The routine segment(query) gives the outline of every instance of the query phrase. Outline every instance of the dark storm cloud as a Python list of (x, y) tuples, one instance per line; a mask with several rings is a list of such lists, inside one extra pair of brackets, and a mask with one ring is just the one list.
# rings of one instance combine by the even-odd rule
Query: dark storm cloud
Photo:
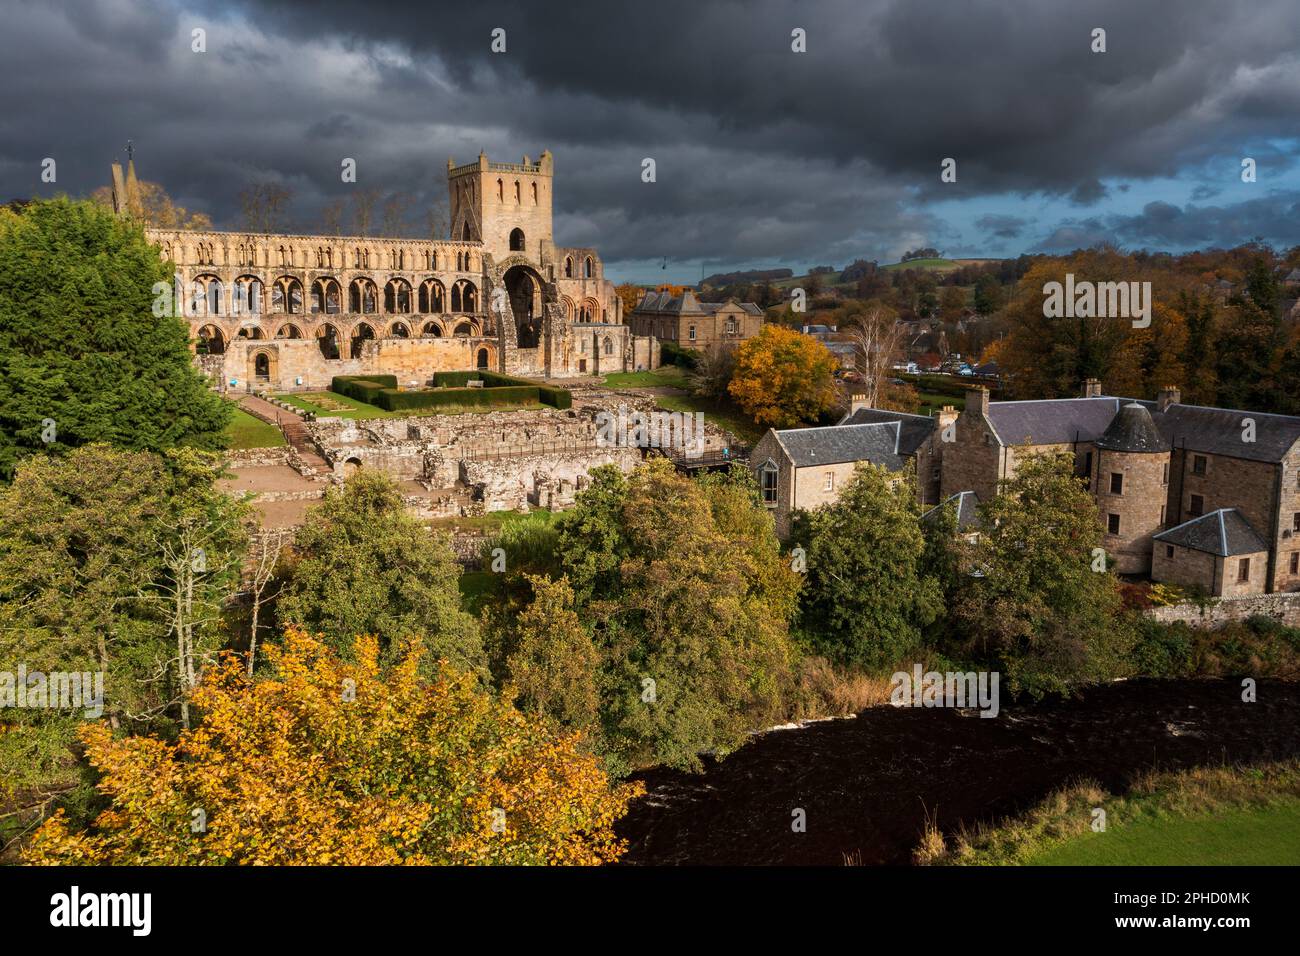
[[(1274, 176), (1295, 162), (1277, 138), (1293, 133), (1300, 88), (1289, 0), (1253, 3), (1249, 16), (1218, 0), (1182, 0), (1173, 16), (1163, 4), (986, 1), (959, 4), (910, 2), (736, 3), (481, 2), (476, 4), (263, 0), (234, 4), (204, 0), (99, 0), (21, 5), (7, 12), (0, 53), (8, 100), (0, 121), (0, 187), (6, 197), (50, 193), (38, 178), (41, 157), (59, 158), (59, 188), (76, 193), (101, 185), (127, 137), (135, 140), (142, 176), (162, 182), (185, 205), (210, 211), (220, 225), (237, 226), (236, 195), (250, 180), (274, 179), (294, 186), (297, 223), (313, 229), (321, 205), (347, 191), (338, 176), (342, 157), (357, 159), (360, 187), (407, 193), (412, 219), (444, 192), (445, 157), (469, 160), (481, 150), (507, 160), (548, 147), (556, 154), (556, 229), (560, 242), (597, 244), (608, 258), (814, 263), (896, 255), (906, 247), (971, 239), (926, 211), (929, 200), (1046, 193), (1094, 208), (1135, 179), (1198, 169), (1230, 181), (1243, 154)], [(1239, 217), (1196, 212), (1180, 222), (1116, 223), (1127, 237), (1162, 226), (1169, 235), (1243, 227)], [(1060, 237), (1091, 234), (1091, 219), (1060, 224)], [(1107, 28), (1108, 53), (1089, 53), (1090, 30)], [(940, 184), (939, 162), (958, 159), (958, 183)], [(640, 182), (640, 162), (648, 155), (659, 165), (656, 184)], [(507, 53), (488, 52), (494, 27), (507, 29)], [(791, 53), (790, 30), (806, 29), (808, 53)], [(208, 53), (191, 53), (190, 32), (206, 28)], [(1262, 205), (1240, 213), (1278, 223)], [(1009, 201), (1005, 220), (1023, 218)]]
[(975, 221), (976, 227), (997, 238), (1010, 239), (1017, 238), (1022, 234), (1029, 223), (1026, 219), (1016, 216), (997, 214), (990, 214), (981, 217)]

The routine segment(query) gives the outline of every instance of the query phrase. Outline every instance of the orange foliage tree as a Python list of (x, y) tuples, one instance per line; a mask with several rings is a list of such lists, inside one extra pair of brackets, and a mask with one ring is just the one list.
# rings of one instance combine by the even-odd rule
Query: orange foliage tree
[(84, 735), (90, 761), (103, 775), (97, 786), (112, 802), (85, 833), (70, 832), (61, 811), (41, 826), (25, 856), (36, 864), (341, 864), (598, 864), (618, 859), (626, 845), (612, 831), (638, 787), (612, 784), (580, 740), (486, 692), (473, 677), (441, 665), (433, 682), (421, 680), (417, 644), (396, 666), (381, 671), (377, 642), (358, 638), (355, 663), (346, 663), (322, 642), (292, 629), (281, 646), (266, 649), (272, 675), (252, 681), (234, 654), (212, 671), (193, 697), (204, 721), (173, 744), (149, 736), (114, 739), (104, 723), (90, 725)]
[(736, 350), (736, 365), (728, 391), (744, 411), (760, 425), (783, 428), (815, 420), (819, 415), (833, 407), (836, 400), (834, 373), (837, 363), (831, 352), (819, 341), (802, 333), (774, 324), (765, 324), (758, 335), (743, 342)]

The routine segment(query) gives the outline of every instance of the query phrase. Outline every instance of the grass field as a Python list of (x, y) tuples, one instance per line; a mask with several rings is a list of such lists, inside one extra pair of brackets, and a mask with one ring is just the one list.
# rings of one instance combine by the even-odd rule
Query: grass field
[(886, 271), (895, 271), (907, 269), (946, 271), (959, 268), (962, 264), (953, 260), (938, 258), (923, 258), (885, 265), (880, 268)]
[(534, 519), (540, 516), (550, 521), (556, 514), (546, 509), (536, 508), (526, 514), (513, 511), (504, 511), (488, 512), (482, 515), (439, 518), (428, 521), (430, 528), (445, 530), (478, 531), (495, 532), (505, 525), (516, 521)]
[(920, 401), (916, 414), (931, 415), (946, 405), (952, 405), (959, 412), (965, 409), (965, 399), (961, 397), (955, 397), (933, 392), (920, 391), (918, 394)]
[(686, 373), (681, 367), (674, 365), (666, 365), (652, 371), (612, 373), (604, 377), (603, 384), (612, 387), (685, 387), (687, 383)]
[(1229, 810), (1192, 817), (1163, 816), (1097, 833), (1090, 832), (1028, 858), (1026, 865), (1055, 866), (1104, 865), (1115, 866), (1203, 866), (1295, 864), (1300, 861), (1300, 799), (1265, 808)]
[[(1056, 792), (1025, 815), (974, 831), (945, 835), (930, 826), (914, 856), (922, 864), (1063, 866), (1068, 865), (1294, 865), (1300, 858), (1300, 761), (1287, 761), (1258, 767), (1204, 767), (1180, 772), (1151, 774), (1138, 781), (1125, 795), (1114, 795), (1086, 782)], [(1105, 811), (1105, 830), (1092, 830), (1097, 809)]]
[(225, 431), (231, 450), (275, 447), (285, 446), (285, 441), (279, 428), (258, 419), (241, 409), (236, 408), (231, 422)]

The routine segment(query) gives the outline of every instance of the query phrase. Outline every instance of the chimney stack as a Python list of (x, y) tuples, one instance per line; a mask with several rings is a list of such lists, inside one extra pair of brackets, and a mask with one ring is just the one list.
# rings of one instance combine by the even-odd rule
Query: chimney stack
[(990, 394), (987, 388), (980, 387), (966, 389), (966, 407), (968, 411), (976, 412), (987, 417), (989, 410)]
[(1171, 385), (1166, 385), (1161, 388), (1158, 393), (1158, 410), (1163, 413), (1171, 405), (1180, 403), (1181, 397), (1179, 388)]
[(958, 416), (954, 405), (944, 405), (937, 413), (937, 419), (938, 427), (941, 432), (957, 420)]
[(859, 410), (869, 407), (866, 395), (861, 393), (851, 395), (850, 414), (854, 413)]
[(1087, 378), (1083, 384), (1082, 397), (1087, 398), (1097, 398), (1102, 396), (1102, 392), (1100, 380), (1095, 378)]

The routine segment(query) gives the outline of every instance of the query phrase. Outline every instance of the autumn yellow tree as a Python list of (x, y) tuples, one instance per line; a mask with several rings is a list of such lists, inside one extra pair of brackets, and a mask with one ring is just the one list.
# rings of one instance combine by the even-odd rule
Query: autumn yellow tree
[(25, 856), (37, 864), (215, 865), (232, 864), (597, 864), (616, 860), (625, 848), (612, 827), (639, 788), (612, 784), (576, 733), (564, 733), (485, 691), (475, 677), (442, 666), (431, 683), (421, 679), (417, 644), (398, 665), (381, 670), (377, 642), (367, 637), (356, 641), (355, 664), (343, 660), (323, 642), (291, 630), (281, 645), (266, 648), (269, 676), (252, 681), (234, 654), (212, 671), (192, 697), (204, 720), (173, 743), (151, 737), (115, 738), (104, 724), (93, 724), (83, 733), (89, 760), (102, 776), (97, 787), (111, 802), (86, 832), (71, 832), (61, 812), (41, 826)]
[(833, 374), (837, 364), (833, 355), (822, 343), (811, 337), (778, 325), (765, 324), (759, 335), (745, 341), (737, 348), (735, 369), (728, 390), (743, 410), (759, 424), (781, 429), (816, 420), (819, 415), (833, 407), (836, 397)]

